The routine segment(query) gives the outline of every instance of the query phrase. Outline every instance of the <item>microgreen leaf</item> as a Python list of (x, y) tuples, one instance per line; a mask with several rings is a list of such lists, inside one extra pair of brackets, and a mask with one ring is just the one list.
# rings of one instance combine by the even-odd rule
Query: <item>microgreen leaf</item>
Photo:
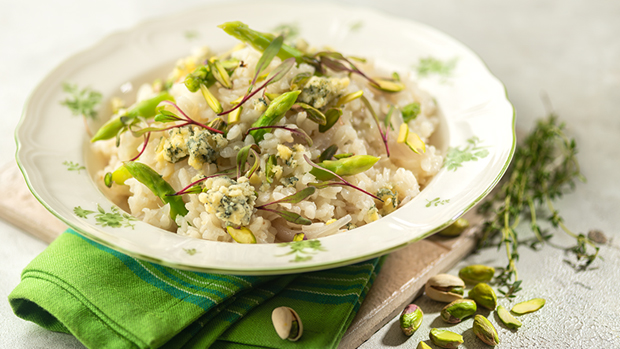
[(254, 148), (250, 148), (250, 151), (254, 157), (255, 160), (250, 169), (246, 172), (245, 176), (248, 178), (251, 178), (252, 176), (259, 167), (260, 162), (259, 159), (259, 154), (260, 150), (257, 152)]
[(282, 34), (274, 39), (264, 51), (257, 63), (255, 75), (250, 85), (254, 85), (258, 77), (263, 70), (268, 67), (271, 62), (279, 52), (284, 40)]
[(244, 96), (239, 103), (229, 110), (218, 113), (218, 116), (225, 115), (230, 113), (241, 107), (243, 104), (257, 93), (267, 87), (268, 85), (276, 82), (283, 78), (294, 65), (295, 63), (295, 58), (290, 58), (285, 60), (273, 70), (268, 76), (265, 82), (259, 88)]
[(334, 144), (332, 144), (321, 153), (318, 159), (318, 162), (322, 162), (326, 160), (331, 160), (332, 158), (336, 153), (338, 149), (338, 146)]
[(295, 105), (301, 108), (305, 111), (306, 111), (308, 118), (309, 119), (317, 124), (325, 126), (327, 121), (326, 122), (326, 117), (322, 112), (315, 108), (305, 103), (299, 102)]
[(380, 134), (386, 150), (387, 155), (389, 158), (390, 154), (388, 144), (388, 137), (389, 133), (387, 129), (385, 130), (382, 129), (380, 124), (379, 119), (368, 99), (364, 96), (361, 96), (360, 98), (368, 110), (371, 114), (376, 123), (378, 130)]
[(173, 113), (165, 110), (160, 110), (160, 114), (158, 114), (154, 117), (154, 121), (156, 122), (160, 122), (164, 123), (178, 121), (183, 120), (177, 116)]
[(245, 138), (251, 131), (263, 129), (282, 129), (286, 130), (303, 138), (308, 145), (308, 146), (312, 146), (313, 144), (312, 138), (304, 131), (302, 129), (298, 128), (294, 128), (286, 126), (274, 125), (269, 125), (267, 126), (251, 127), (245, 132), (244, 137)]
[(271, 209), (262, 207), (264, 208), (259, 208), (262, 210), (268, 211), (277, 214), (286, 220), (293, 223), (301, 225), (310, 225), (313, 223), (309, 219), (305, 218), (298, 214), (293, 212), (288, 211)]
[(310, 196), (315, 193), (316, 189), (315, 187), (307, 187), (302, 190), (298, 191), (291, 195), (285, 197), (279, 200), (262, 205), (255, 208), (260, 208), (271, 205), (276, 204), (286, 203), (295, 204), (300, 202), (306, 199)]
[(325, 115), (326, 121), (325, 125), (319, 125), (319, 131), (320, 133), (324, 133), (328, 131), (339, 119), (342, 114), (342, 109), (340, 108), (331, 108), (325, 112)]
[[(337, 52), (327, 51), (321, 51), (314, 55), (315, 59), (318, 58), (320, 63), (337, 72), (346, 71), (351, 73), (355, 73), (367, 79), (370, 83), (375, 85), (379, 85), (376, 81), (372, 79), (360, 70), (351, 62), (341, 54)], [(345, 62), (350, 66), (348, 67), (339, 61)]]
[(274, 83), (282, 79), (290, 70), (294, 66), (295, 62), (295, 58), (290, 58), (281, 62), (275, 69), (271, 71), (266, 80), (266, 86), (270, 84)]
[(204, 177), (191, 183), (179, 191), (173, 194), (168, 195), (173, 196), (187, 194), (192, 194), (201, 193), (202, 189), (199, 184), (200, 183), (207, 180), (207, 179), (222, 176), (226, 176), (234, 173), (234, 169), (228, 169), (219, 172), (215, 174)]
[(309, 183), (309, 185), (323, 188), (327, 186), (334, 185), (343, 185), (351, 187), (364, 193), (370, 196), (379, 201), (383, 202), (383, 200), (376, 196), (356, 186), (345, 180), (345, 179), (334, 172), (326, 168), (320, 166), (314, 163), (304, 154), (303, 156), (307, 163), (308, 163), (313, 167), (321, 171), (324, 171), (329, 173), (340, 180), (342, 182), (331, 182), (313, 183)]
[[(239, 151), (236, 158), (237, 170), (237, 177), (243, 176), (245, 169), (245, 165), (248, 159), (249, 154), (251, 149), (256, 153), (260, 154), (260, 149), (257, 144), (252, 144), (243, 147)], [(255, 162), (258, 162), (258, 158), (256, 155)]]
[(393, 105), (390, 105), (388, 112), (384, 120), (384, 124), (386, 131), (389, 126), (392, 130), (394, 129), (391, 123), (391, 117), (395, 108)]

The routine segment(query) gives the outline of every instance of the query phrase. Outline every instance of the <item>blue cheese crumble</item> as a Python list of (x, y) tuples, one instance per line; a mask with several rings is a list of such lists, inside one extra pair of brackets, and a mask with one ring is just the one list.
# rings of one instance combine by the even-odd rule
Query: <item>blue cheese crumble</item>
[(199, 195), (200, 202), (204, 204), (207, 212), (214, 214), (227, 226), (232, 226), (237, 227), (249, 225), (254, 209), (256, 198), (254, 187), (250, 185), (248, 178), (242, 176), (236, 181), (225, 176), (210, 178), (205, 182), (205, 191)]
[(349, 78), (336, 78), (312, 76), (305, 85), (298, 99), (299, 100), (318, 109), (323, 107), (344, 93), (349, 84)]
[(204, 163), (215, 163), (219, 155), (219, 151), (228, 146), (228, 140), (218, 133), (213, 133), (197, 126), (184, 126), (186, 127), (174, 128), (168, 131), (169, 137), (163, 140), (162, 152), (165, 160), (175, 164), (189, 155), (188, 164), (197, 169), (201, 169)]

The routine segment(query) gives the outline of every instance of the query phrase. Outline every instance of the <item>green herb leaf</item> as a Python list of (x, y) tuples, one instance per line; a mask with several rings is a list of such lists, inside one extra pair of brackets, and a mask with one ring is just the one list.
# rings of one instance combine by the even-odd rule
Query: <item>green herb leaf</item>
[(421, 108), (420, 103), (416, 102), (413, 102), (401, 108), (401, 112), (403, 119), (404, 122), (407, 123), (412, 120), (416, 119), (416, 118), (419, 114), (421, 110)]
[[(239, 151), (236, 158), (237, 170), (237, 177), (243, 176), (245, 172), (245, 167), (251, 150), (252, 150), (259, 155), (261, 151), (259, 146), (255, 144), (251, 144), (243, 147)], [(256, 157), (254, 162), (258, 162), (258, 157)]]
[(310, 196), (315, 193), (316, 189), (315, 187), (307, 187), (291, 195), (285, 197), (281, 199), (261, 206), (269, 206), (267, 205), (286, 203), (295, 204), (300, 202), (306, 199)]
[(312, 221), (306, 218), (305, 218), (298, 214), (293, 212), (287, 211), (273, 210), (275, 209), (260, 208), (263, 210), (269, 211), (277, 214), (286, 220), (295, 224), (304, 225), (311, 225)]
[(271, 62), (279, 52), (282, 46), (284, 38), (280, 35), (274, 39), (264, 51), (257, 63), (255, 75), (250, 85), (254, 85), (258, 77), (263, 70), (268, 67)]
[(390, 105), (388, 112), (384, 120), (384, 124), (386, 131), (389, 126), (392, 130), (394, 130), (394, 129), (391, 123), (391, 117), (395, 108), (393, 105)]

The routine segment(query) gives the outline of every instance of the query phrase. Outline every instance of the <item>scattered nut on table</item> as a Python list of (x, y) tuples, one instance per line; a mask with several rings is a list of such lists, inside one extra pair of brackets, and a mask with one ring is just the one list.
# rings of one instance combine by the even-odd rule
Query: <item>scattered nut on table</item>
[(451, 302), (455, 300), (463, 298), (465, 283), (459, 278), (455, 276), (447, 274), (439, 274), (430, 278), (425, 285), (425, 291), (428, 297), (434, 300), (442, 302)]

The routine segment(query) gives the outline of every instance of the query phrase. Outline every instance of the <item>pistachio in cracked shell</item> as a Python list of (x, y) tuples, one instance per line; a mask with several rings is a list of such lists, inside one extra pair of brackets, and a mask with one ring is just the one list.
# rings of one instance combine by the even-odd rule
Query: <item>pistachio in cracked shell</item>
[(434, 300), (448, 303), (458, 299), (462, 299), (463, 298), (465, 282), (459, 278), (455, 276), (447, 274), (439, 274), (430, 278), (425, 285), (425, 291), (428, 297)]
[(488, 284), (484, 283), (480, 283), (475, 286), (469, 292), (468, 297), (472, 299), (479, 305), (490, 310), (495, 310), (497, 303), (497, 299), (496, 295), (494, 291)]
[(469, 299), (459, 299), (450, 303), (444, 307), (441, 311), (441, 315), (442, 319), (448, 323), (452, 323), (453, 324), (461, 322), (465, 318), (471, 316), (475, 314), (477, 310), (476, 301)]
[(303, 332), (303, 328), (301, 320), (298, 314), (291, 308), (282, 306), (274, 309), (272, 313), (272, 323), (279, 337), (285, 339), (292, 341), (297, 341), (301, 336)]
[(495, 346), (499, 344), (499, 339), (497, 331), (487, 318), (481, 315), (476, 315), (474, 320), (473, 329), (474, 334), (481, 340), (485, 343), (491, 346)]

